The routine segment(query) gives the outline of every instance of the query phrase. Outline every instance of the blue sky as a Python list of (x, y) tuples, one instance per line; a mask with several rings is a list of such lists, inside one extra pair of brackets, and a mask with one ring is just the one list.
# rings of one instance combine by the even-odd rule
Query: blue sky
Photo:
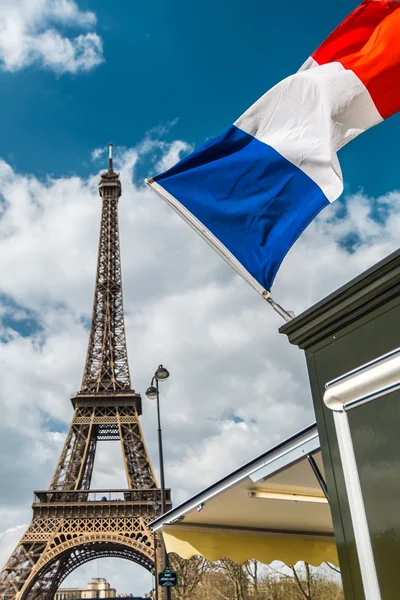
[[(13, 73), (0, 72), (0, 92), (1, 155), (17, 169), (43, 176), (51, 173), (57, 176), (73, 173), (83, 175), (90, 172), (90, 154), (93, 148), (101, 146), (112, 140), (120, 146), (133, 147), (148, 129), (179, 119), (171, 134), (199, 146), (206, 138), (219, 134), (265, 91), (280, 79), (295, 71), (330, 31), (356, 4), (350, 0), (322, 4), (316, 0), (300, 3), (290, 0), (283, 4), (264, 0), (204, 0), (200, 4), (183, 0), (129, 0), (81, 0), (80, 9), (93, 11), (97, 17), (96, 31), (104, 43), (104, 62), (87, 73), (59, 74), (32, 66)], [(395, 116), (386, 123), (363, 135), (340, 154), (345, 180), (351, 192), (361, 187), (374, 196), (397, 187), (397, 142), (400, 132), (400, 116)], [(64, 26), (70, 35), (75, 31)]]

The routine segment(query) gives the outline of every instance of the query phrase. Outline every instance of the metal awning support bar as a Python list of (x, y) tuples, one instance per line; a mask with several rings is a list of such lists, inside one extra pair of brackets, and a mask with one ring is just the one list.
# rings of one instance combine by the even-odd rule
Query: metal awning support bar
[(316, 478), (325, 496), (329, 503), (329, 501), (328, 492), (326, 483), (322, 475), (314, 458), (311, 454), (307, 454), (307, 458)]

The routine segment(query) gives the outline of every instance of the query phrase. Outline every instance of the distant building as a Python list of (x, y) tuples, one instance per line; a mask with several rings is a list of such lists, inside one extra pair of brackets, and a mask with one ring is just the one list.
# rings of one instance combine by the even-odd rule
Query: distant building
[(105, 578), (93, 578), (88, 584), (87, 588), (83, 589), (79, 588), (59, 588), (54, 597), (54, 600), (91, 600), (111, 598), (116, 598), (116, 589), (111, 587)]
[(81, 598), (81, 594), (82, 590), (77, 588), (60, 588), (56, 593), (54, 597), (54, 600), (78, 600)]
[(116, 594), (116, 590), (112, 588), (105, 578), (93, 578), (86, 588), (59, 588), (54, 597), (54, 600), (93, 600), (109, 598), (124, 598), (124, 600), (147, 600), (152, 597), (150, 593), (144, 598), (127, 594)]
[(116, 589), (112, 588), (105, 578), (93, 578), (91, 582), (88, 584), (88, 588), (86, 590), (82, 590), (82, 599), (86, 600), (90, 599), (105, 598), (116, 598)]

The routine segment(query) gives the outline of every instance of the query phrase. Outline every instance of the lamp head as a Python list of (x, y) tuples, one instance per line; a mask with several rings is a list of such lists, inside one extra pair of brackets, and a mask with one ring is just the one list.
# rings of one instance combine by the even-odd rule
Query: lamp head
[(155, 378), (159, 381), (165, 380), (169, 378), (170, 375), (168, 371), (163, 365), (159, 365), (159, 366), (155, 373)]
[(147, 389), (146, 394), (147, 398), (148, 398), (152, 400), (157, 398), (157, 389), (155, 386), (151, 386)]

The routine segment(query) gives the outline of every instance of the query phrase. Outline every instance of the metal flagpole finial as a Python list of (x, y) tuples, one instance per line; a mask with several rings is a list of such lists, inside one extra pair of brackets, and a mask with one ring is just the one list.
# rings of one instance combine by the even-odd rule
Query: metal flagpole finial
[(113, 147), (113, 143), (109, 143), (108, 146), (109, 151), (108, 162), (108, 168), (109, 172), (112, 172), (113, 170), (113, 158), (112, 153)]
[(286, 322), (290, 322), (295, 316), (295, 314), (291, 311), (287, 311), (284, 309), (277, 303), (273, 300), (270, 294), (270, 292), (266, 291), (264, 291), (263, 296), (264, 298), (272, 307)]

